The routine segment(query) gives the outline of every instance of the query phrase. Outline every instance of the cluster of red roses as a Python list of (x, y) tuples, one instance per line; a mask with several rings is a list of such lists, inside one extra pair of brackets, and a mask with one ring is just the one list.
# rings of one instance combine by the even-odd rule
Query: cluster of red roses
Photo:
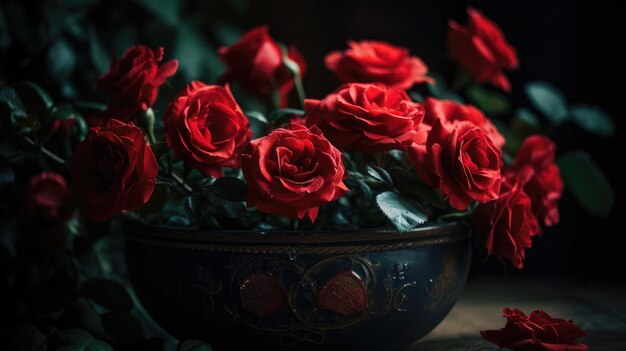
[[(401, 150), (407, 152), (420, 178), (441, 193), (454, 209), (464, 211), (477, 201), (473, 218), (474, 226), (489, 251), (521, 268), (525, 249), (530, 247), (532, 237), (539, 233), (539, 220), (549, 226), (558, 222), (557, 200), (561, 195), (563, 184), (554, 161), (554, 144), (545, 137), (532, 136), (525, 141), (512, 165), (503, 167), (502, 150), (505, 140), (488, 118), (477, 108), (451, 101), (428, 98), (422, 103), (413, 102), (405, 91), (415, 84), (432, 82), (425, 64), (406, 50), (383, 42), (350, 42), (347, 51), (329, 53), (325, 64), (345, 83), (321, 100), (308, 99), (304, 101), (305, 118), (253, 140), (250, 124), (227, 85), (208, 85), (198, 81), (191, 82), (169, 105), (163, 116), (165, 141), (177, 158), (206, 176), (220, 178), (224, 167), (241, 168), (248, 187), (247, 204), (265, 212), (315, 221), (320, 206), (338, 199), (349, 190), (342, 181), (347, 177), (340, 150), (367, 153)], [(111, 97), (102, 125), (92, 128), (89, 136), (74, 149), (70, 165), (80, 210), (90, 220), (103, 221), (122, 211), (136, 208), (147, 202), (155, 187), (159, 164), (140, 129), (130, 121), (137, 116), (145, 116), (155, 102), (159, 88), (177, 69), (176, 59), (162, 64), (163, 48), (154, 51), (140, 45), (129, 49), (98, 82), (97, 86)], [(266, 27), (252, 29), (237, 43), (219, 51), (227, 70), (222, 82), (236, 81), (243, 87), (259, 95), (278, 92), (283, 105), (294, 85), (294, 78), (284, 61), (297, 64), (300, 75), (307, 69), (301, 55), (293, 48), (284, 50), (270, 37)], [(449, 47), (454, 59), (479, 82), (488, 82), (507, 91), (511, 87), (502, 70), (517, 68), (516, 51), (507, 43), (498, 27), (475, 10), (470, 10), (468, 27), (450, 22)]]

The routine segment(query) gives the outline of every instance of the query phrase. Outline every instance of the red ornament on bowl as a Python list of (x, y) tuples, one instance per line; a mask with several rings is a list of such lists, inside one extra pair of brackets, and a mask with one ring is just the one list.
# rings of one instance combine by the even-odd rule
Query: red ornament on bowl
[(240, 298), (243, 309), (262, 318), (275, 313), (279, 312), (284, 309), (286, 302), (286, 289), (280, 280), (276, 277), (263, 273), (255, 273), (245, 278), (240, 285)]
[(326, 282), (321, 288), (319, 296), (321, 308), (341, 315), (348, 316), (366, 310), (367, 306), (367, 291), (365, 286), (360, 277), (351, 271), (345, 271), (338, 274)]

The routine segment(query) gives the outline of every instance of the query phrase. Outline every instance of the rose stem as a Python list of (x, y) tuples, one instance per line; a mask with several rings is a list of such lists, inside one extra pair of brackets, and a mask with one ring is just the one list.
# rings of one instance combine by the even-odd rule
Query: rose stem
[(39, 145), (33, 140), (30, 138), (26, 136), (21, 136), (22, 139), (32, 146), (34, 146), (38, 148), (38, 150), (55, 162), (61, 165), (65, 165), (66, 161), (52, 152), (48, 149), (43, 146)]

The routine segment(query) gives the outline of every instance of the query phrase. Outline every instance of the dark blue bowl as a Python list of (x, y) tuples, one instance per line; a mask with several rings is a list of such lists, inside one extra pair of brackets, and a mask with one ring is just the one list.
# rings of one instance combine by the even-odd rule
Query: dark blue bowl
[(429, 225), (407, 233), (388, 231), (368, 231), (320, 233), (268, 233), (199, 231), (141, 226), (129, 224), (126, 228), (126, 260), (131, 281), (144, 307), (162, 327), (178, 338), (204, 340), (212, 344), (216, 351), (261, 349), (276, 350), (402, 350), (429, 332), (442, 321), (460, 295), (465, 283), (469, 266), (471, 250), (469, 229), (458, 224), (446, 223)]

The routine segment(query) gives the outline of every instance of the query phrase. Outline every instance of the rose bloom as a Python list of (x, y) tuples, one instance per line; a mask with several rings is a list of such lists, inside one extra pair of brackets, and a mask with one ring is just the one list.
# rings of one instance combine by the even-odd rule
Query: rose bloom
[(276, 129), (266, 136), (253, 140), (243, 154), (241, 166), (248, 187), (247, 206), (255, 206), (263, 212), (301, 219), (307, 217), (313, 222), (316, 218), (320, 206), (338, 199), (348, 191), (342, 180), (347, 176), (340, 153), (322, 134), (316, 127), (309, 129), (303, 125), (292, 124), (285, 128)]
[(524, 192), (522, 180), (515, 173), (505, 174), (499, 196), (496, 200), (479, 205), (475, 208), (472, 218), (473, 227), (476, 234), (484, 243), (488, 253), (510, 262), (518, 269), (522, 269), (525, 256), (525, 250), (532, 247), (532, 238), (539, 233), (539, 225), (533, 213), (530, 197)]
[(341, 149), (345, 148), (360, 152), (376, 152), (404, 148), (419, 131), (421, 122), (424, 116), (424, 108), (419, 104), (412, 101), (404, 91), (391, 88), (381, 84), (348, 83), (342, 86), (321, 100), (307, 99), (304, 104), (307, 126), (318, 126), (327, 138), (337, 147)]
[(503, 315), (507, 319), (507, 323), (505, 327), (499, 330), (484, 330), (479, 333), (487, 340), (502, 348), (507, 348), (517, 351), (585, 351), (589, 349), (587, 345), (580, 343), (576, 343), (578, 339), (587, 336), (586, 332), (572, 322), (557, 318), (552, 317), (542, 310), (533, 311), (530, 316), (526, 316), (523, 312), (517, 309), (504, 308)]
[(70, 172), (77, 192), (80, 211), (87, 218), (94, 221), (104, 221), (125, 210), (132, 210), (142, 205), (148, 201), (154, 189), (158, 172), (158, 166), (154, 154), (146, 143), (140, 129), (132, 124), (126, 124), (112, 118), (103, 128), (92, 128), (88, 137), (77, 146), (70, 161)]
[(198, 170), (206, 176), (219, 177), (223, 176), (222, 167), (237, 168), (240, 164), (240, 155), (243, 149), (248, 143), (252, 133), (249, 127), (249, 121), (235, 100), (229, 88), (213, 85), (207, 85), (198, 81), (193, 81), (171, 102), (164, 116), (164, 131), (168, 147), (173, 148), (177, 159), (182, 159), (189, 165)]
[(74, 196), (63, 176), (54, 172), (43, 172), (31, 177), (22, 194), (18, 223), (18, 229), (23, 238), (28, 242), (37, 246), (46, 247), (55, 247), (62, 243), (65, 237), (65, 226), (67, 221), (71, 216), (75, 208)]
[(510, 168), (516, 172), (532, 173), (526, 177), (524, 184), (524, 190), (531, 197), (533, 210), (538, 219), (548, 226), (553, 226), (559, 222), (559, 218), (558, 201), (561, 197), (563, 191), (564, 185), (558, 166), (554, 162), (556, 145), (546, 137), (539, 135), (533, 135), (526, 138), (516, 156), (515, 160)]
[[(261, 95), (268, 95), (278, 88), (281, 106), (286, 106), (289, 94), (294, 86), (293, 77), (284, 64), (280, 46), (270, 37), (267, 26), (261, 26), (249, 31), (236, 43), (228, 47), (223, 47), (219, 49), (220, 58), (227, 68), (227, 72), (220, 78), (221, 82), (228, 82), (235, 81), (239, 83), (248, 91)], [(306, 66), (303, 56), (293, 47), (288, 47), (287, 57), (294, 61), (299, 67), (301, 76), (305, 76)]]
[(176, 72), (178, 65), (178, 60), (170, 60), (159, 66), (163, 58), (164, 51), (162, 47), (154, 50), (142, 45), (137, 45), (128, 49), (122, 58), (118, 60), (114, 60), (110, 67), (109, 72), (100, 77), (97, 82), (97, 87), (111, 98), (108, 108), (104, 115), (106, 119), (114, 118), (123, 121), (128, 122), (136, 112), (148, 110), (156, 101), (159, 87), (171, 76)]
[(503, 137), (492, 122), (477, 108), (471, 105), (463, 105), (451, 100), (440, 100), (430, 97), (424, 101), (425, 113), (424, 124), (432, 126), (437, 119), (441, 119), (443, 123), (447, 124), (462, 121), (467, 121), (471, 122), (483, 130), (500, 150), (506, 142), (504, 137)]
[(502, 166), (501, 151), (483, 130), (472, 123), (466, 121), (447, 124), (437, 119), (429, 133), (425, 145), (414, 143), (409, 149), (409, 155), (420, 178), (434, 188), (438, 188), (453, 208), (464, 211), (472, 201), (487, 202), (498, 198), (501, 184), (501, 175), (500, 170)]
[(349, 48), (343, 52), (335, 51), (327, 55), (325, 59), (326, 67), (334, 73), (343, 82), (377, 83), (381, 83), (394, 88), (406, 90), (417, 84), (434, 81), (427, 76), (428, 68), (421, 59), (415, 56), (410, 56), (408, 49), (396, 46), (380, 41), (348, 41)]
[(449, 50), (454, 60), (478, 82), (487, 82), (505, 91), (511, 91), (510, 82), (502, 70), (516, 70), (519, 65), (516, 50), (506, 40), (500, 28), (486, 17), (479, 11), (468, 7), (468, 26), (462, 26), (453, 20), (449, 20), (449, 29), (447, 41)]

